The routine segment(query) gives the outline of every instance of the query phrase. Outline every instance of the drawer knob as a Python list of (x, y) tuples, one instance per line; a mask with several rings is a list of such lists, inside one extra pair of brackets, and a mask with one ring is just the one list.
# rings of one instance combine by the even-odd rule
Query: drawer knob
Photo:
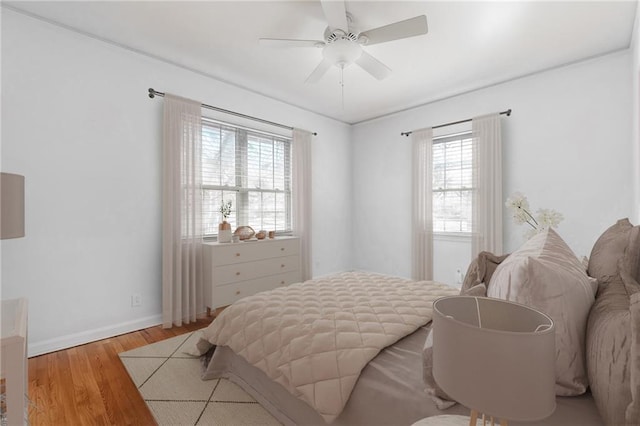
[(285, 283), (284, 279), (282, 282), (281, 280), (281, 285), (284, 285)]
[(285, 249), (286, 248), (281, 248), (281, 251), (284, 251)]
[(236, 272), (236, 276), (239, 276), (240, 274), (240, 272)]
[(239, 291), (238, 289), (235, 293), (236, 295), (240, 295), (241, 293), (240, 289)]
[(239, 257), (241, 254), (240, 253), (236, 253), (236, 257)]
[(281, 268), (284, 268), (285, 266), (285, 264), (281, 264)]

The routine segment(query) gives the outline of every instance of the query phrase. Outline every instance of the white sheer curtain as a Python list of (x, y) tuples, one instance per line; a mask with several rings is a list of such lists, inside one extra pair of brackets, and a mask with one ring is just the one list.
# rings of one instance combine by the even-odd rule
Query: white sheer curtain
[(472, 258), (476, 257), (481, 251), (488, 251), (501, 255), (503, 251), (502, 214), (503, 209), (502, 192), (502, 152), (501, 123), (499, 113), (472, 118), (472, 129), (473, 143), (472, 147), (473, 165), (473, 183), (474, 191), (472, 211)]
[(432, 150), (433, 140), (433, 133), (432, 128), (422, 130), (413, 132), (412, 137), (413, 150), (412, 179), (412, 228), (413, 232), (412, 263), (412, 278), (418, 280), (433, 280), (433, 244), (432, 183), (433, 154)]
[(163, 137), (163, 240), (162, 244), (163, 324), (164, 328), (196, 321), (196, 314), (203, 311), (203, 281), (202, 248), (203, 231), (202, 226), (202, 184), (201, 161), (202, 140), (201, 103), (165, 93), (164, 104)]
[(300, 238), (301, 277), (303, 281), (312, 278), (311, 259), (311, 234), (312, 206), (311, 179), (312, 174), (311, 161), (311, 142), (312, 134), (307, 131), (294, 128), (292, 142), (292, 180), (293, 216), (293, 233)]

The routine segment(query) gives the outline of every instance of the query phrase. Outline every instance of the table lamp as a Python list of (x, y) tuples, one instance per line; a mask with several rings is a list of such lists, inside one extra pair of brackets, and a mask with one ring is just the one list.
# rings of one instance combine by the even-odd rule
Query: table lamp
[(495, 419), (500, 419), (500, 425), (507, 425), (507, 421), (538, 421), (551, 415), (555, 409), (555, 327), (552, 319), (544, 313), (527, 306), (504, 300), (481, 297), (454, 296), (441, 298), (435, 301), (433, 307), (433, 374), (438, 385), (452, 398), (472, 410), (470, 418), (461, 417), (457, 423), (475, 426), (479, 415), (490, 417), (493, 425)]
[(25, 233), (24, 218), (24, 176), (8, 173), (0, 172), (0, 239), (6, 239), (24, 237)]

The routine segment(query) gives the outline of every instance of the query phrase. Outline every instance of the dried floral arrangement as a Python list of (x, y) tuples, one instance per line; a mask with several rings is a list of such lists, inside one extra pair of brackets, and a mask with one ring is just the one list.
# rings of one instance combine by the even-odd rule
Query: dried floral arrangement
[(534, 235), (546, 229), (557, 227), (560, 222), (564, 219), (563, 215), (555, 210), (551, 209), (538, 209), (535, 216), (531, 213), (531, 209), (527, 197), (519, 192), (514, 192), (507, 200), (505, 204), (512, 215), (513, 220), (518, 224), (527, 224), (530, 228), (525, 234), (525, 238), (530, 238)]

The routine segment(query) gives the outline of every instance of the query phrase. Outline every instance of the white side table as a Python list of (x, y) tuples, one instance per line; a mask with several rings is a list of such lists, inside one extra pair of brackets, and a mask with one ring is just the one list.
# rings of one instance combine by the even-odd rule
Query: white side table
[(5, 380), (6, 403), (7, 413), (7, 424), (10, 426), (27, 424), (26, 400), (28, 379), (27, 348), (27, 298), (1, 300), (1, 339), (0, 362), (0, 374)]

